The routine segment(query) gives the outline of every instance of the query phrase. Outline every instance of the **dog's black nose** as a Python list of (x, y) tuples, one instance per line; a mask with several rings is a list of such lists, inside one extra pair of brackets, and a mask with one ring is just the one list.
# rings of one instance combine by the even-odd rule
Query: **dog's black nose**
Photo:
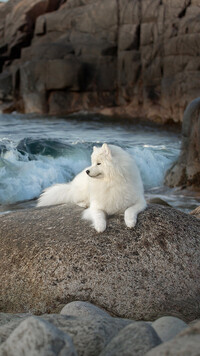
[(89, 176), (90, 171), (88, 170), (86, 170), (86, 172)]

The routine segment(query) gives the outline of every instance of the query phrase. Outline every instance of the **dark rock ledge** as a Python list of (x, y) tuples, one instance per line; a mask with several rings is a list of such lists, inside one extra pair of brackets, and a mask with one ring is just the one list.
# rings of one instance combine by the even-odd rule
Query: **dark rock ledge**
[(8, 313), (30, 312), (36, 314), (40, 314), (49, 312), (54, 313), (60, 311), (63, 305), (75, 300), (85, 300), (103, 308), (115, 316), (130, 318), (137, 320), (152, 320), (164, 315), (178, 316), (186, 321), (190, 321), (200, 317), (200, 222), (196, 217), (185, 214), (172, 208), (151, 205), (140, 215), (135, 229), (130, 230), (126, 228), (122, 216), (109, 219), (108, 228), (103, 234), (97, 234), (86, 221), (81, 220), (81, 209), (62, 206), (14, 212), (0, 217), (1, 232), (0, 261), (0, 310)]

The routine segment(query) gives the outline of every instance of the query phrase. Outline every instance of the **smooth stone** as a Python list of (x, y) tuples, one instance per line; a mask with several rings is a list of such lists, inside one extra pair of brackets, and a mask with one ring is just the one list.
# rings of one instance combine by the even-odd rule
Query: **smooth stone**
[(112, 338), (118, 334), (121, 329), (134, 322), (131, 320), (127, 320), (119, 318), (105, 317), (106, 318), (99, 317), (99, 318), (91, 316), (89, 317), (80, 317), (61, 315), (46, 314), (41, 317), (46, 320), (64, 332), (71, 336), (74, 345), (77, 351), (78, 355), (91, 356), (97, 356), (106, 346), (110, 342)]
[(133, 356), (131, 355), (138, 356), (142, 356), (151, 349), (155, 347), (161, 343), (161, 341), (159, 337), (153, 328), (148, 324), (144, 322), (136, 322), (125, 327), (115, 336), (101, 353), (100, 356)]
[(54, 326), (40, 318), (32, 316), (21, 322), (19, 326), (13, 331), (7, 339), (0, 347), (0, 355), (13, 356), (20, 355), (35, 356), (78, 356), (74, 348), (73, 343), (69, 335), (59, 330)]
[(163, 342), (168, 341), (172, 339), (179, 333), (184, 329), (188, 327), (188, 326), (185, 322), (178, 318), (170, 316), (166, 316), (158, 319), (152, 323), (152, 326), (159, 336)]
[[(118, 332), (125, 327), (133, 322), (132, 320), (128, 320), (119, 318), (97, 316), (95, 317), (91, 315), (87, 317), (80, 317), (56, 314), (46, 314), (36, 318), (38, 320), (45, 321), (55, 327), (71, 337), (74, 345), (79, 355), (92, 356), (98, 355), (103, 349)], [(21, 324), (30, 319), (30, 317), (23, 321), (19, 319), (10, 322), (0, 327), (0, 343), (6, 342), (15, 330), (19, 328)]]
[(184, 330), (173, 339), (167, 342), (166, 342), (150, 351), (144, 356), (199, 356), (200, 354), (200, 321), (192, 326), (187, 328)]
[(80, 317), (92, 317), (90, 318), (100, 317), (104, 318), (105, 317), (110, 317), (110, 315), (102, 309), (97, 307), (94, 305), (90, 303), (82, 301), (75, 301), (70, 303), (69, 303), (63, 307), (60, 313), (62, 315), (68, 315)]
[(4, 342), (9, 336), (13, 331), (14, 330), (17, 328), (20, 323), (27, 319), (28, 316), (25, 316), (21, 318), (14, 318), (4, 324), (0, 325), (0, 344)]

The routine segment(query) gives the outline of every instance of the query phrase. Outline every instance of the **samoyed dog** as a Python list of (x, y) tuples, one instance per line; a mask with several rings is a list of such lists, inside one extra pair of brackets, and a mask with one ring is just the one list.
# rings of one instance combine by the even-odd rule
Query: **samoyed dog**
[(93, 152), (91, 157), (92, 165), (81, 172), (71, 182), (64, 184), (57, 184), (46, 189), (39, 198), (37, 207), (67, 203), (65, 204), (75, 204), (86, 209), (83, 214), (84, 219), (91, 221), (97, 232), (103, 232), (106, 228), (106, 216), (109, 215), (124, 213), (125, 224), (130, 228), (134, 227), (137, 221), (137, 215), (146, 208), (146, 203), (144, 195), (143, 185), (140, 174), (135, 162), (129, 154), (120, 147), (113, 145), (103, 144), (102, 147), (93, 147)]

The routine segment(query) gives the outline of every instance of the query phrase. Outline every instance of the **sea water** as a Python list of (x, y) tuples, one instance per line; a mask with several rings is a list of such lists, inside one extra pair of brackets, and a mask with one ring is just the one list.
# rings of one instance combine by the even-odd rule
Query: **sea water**
[(98, 146), (105, 142), (121, 146), (133, 156), (140, 170), (147, 199), (158, 197), (175, 207), (187, 212), (199, 205), (200, 200), (190, 193), (165, 187), (164, 178), (167, 171), (178, 157), (180, 152), (181, 139), (180, 132), (165, 129), (142, 124), (132, 124), (125, 120), (121, 121), (114, 119), (103, 118), (98, 115), (90, 115), (86, 113), (78, 113), (65, 118), (51, 117), (41, 117), (34, 115), (0, 114), (0, 210), (2, 214), (11, 210), (28, 208), (36, 205), (36, 199), (45, 188), (56, 183), (69, 182), (79, 172), (90, 165), (90, 158), (93, 146)]

